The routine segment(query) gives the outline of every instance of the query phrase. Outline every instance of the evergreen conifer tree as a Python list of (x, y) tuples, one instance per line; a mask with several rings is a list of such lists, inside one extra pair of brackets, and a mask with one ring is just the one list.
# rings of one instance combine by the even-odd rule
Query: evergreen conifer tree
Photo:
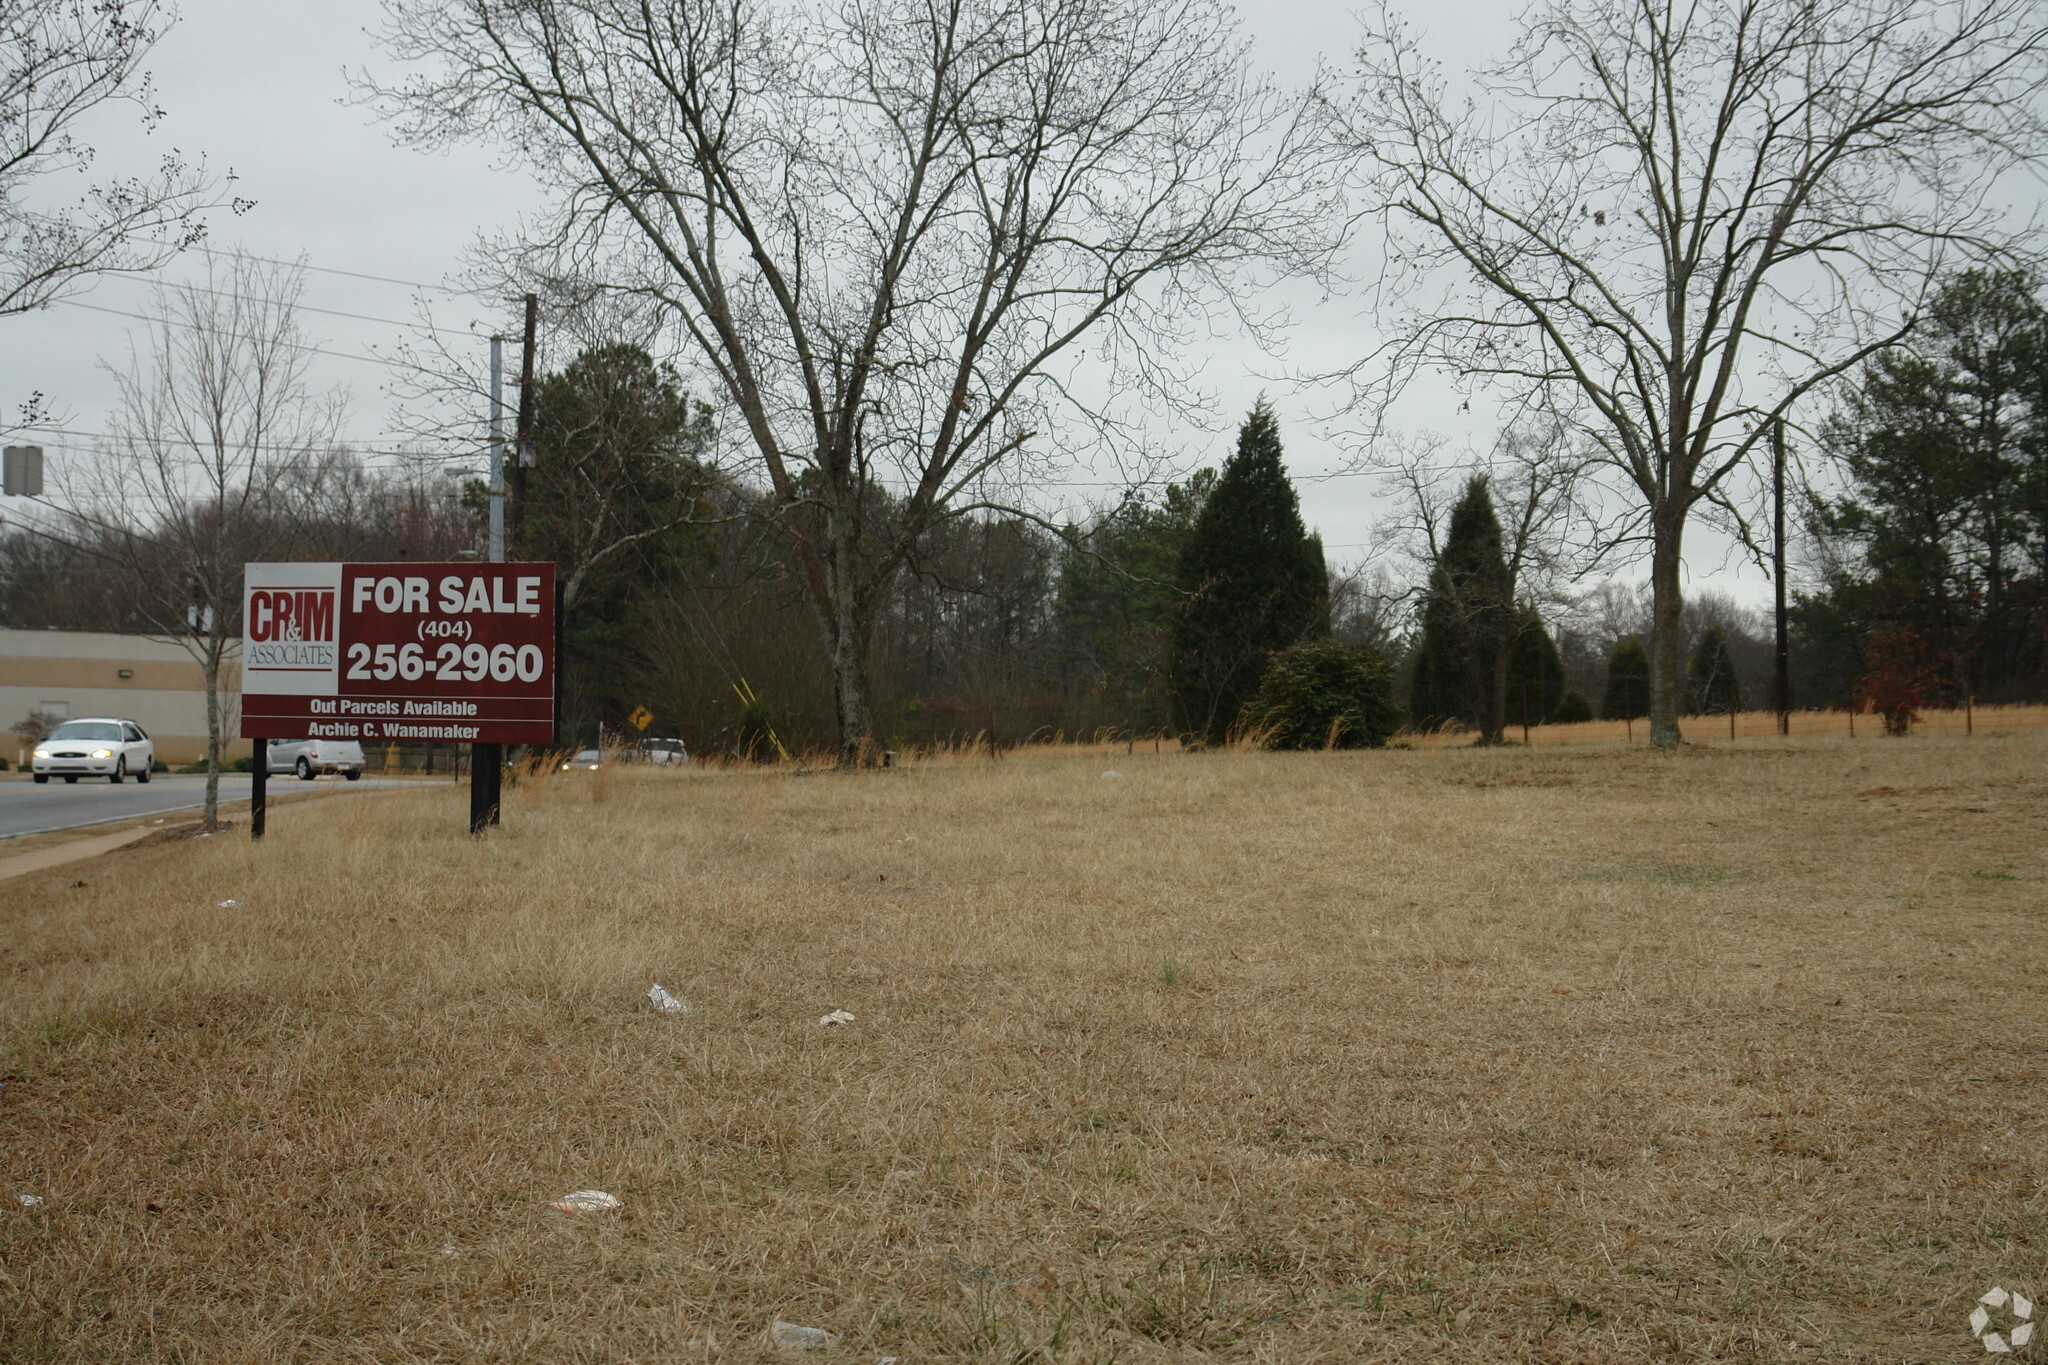
[(1527, 727), (1541, 724), (1548, 720), (1565, 693), (1565, 673), (1560, 653), (1534, 609), (1526, 607), (1519, 613), (1518, 626), (1509, 653), (1504, 714), (1509, 725)]
[(1301, 641), (1328, 635), (1328, 584), (1321, 543), (1304, 530), (1297, 495), (1285, 471), (1277, 421), (1263, 397), (1241, 426), (1236, 453), (1225, 464), (1184, 547), (1177, 582), (1186, 596), (1172, 635), (1169, 670), (1177, 721), (1182, 730), (1212, 744), (1222, 742), (1257, 689), (1271, 655)]
[(1719, 624), (1712, 624), (1706, 629), (1690, 659), (1687, 670), (1687, 713), (1695, 715), (1706, 714), (1725, 715), (1741, 709), (1740, 692), (1725, 632)]
[(1640, 639), (1631, 635), (1618, 641), (1610, 660), (1600, 717), (1608, 720), (1621, 719), (1627, 722), (1632, 740), (1632, 720), (1648, 716), (1649, 688), (1649, 659)]
[(1513, 618), (1501, 529), (1493, 507), (1487, 479), (1483, 475), (1472, 478), (1453, 512), (1423, 600), (1420, 638), (1411, 675), (1410, 712), (1416, 726), (1428, 730), (1453, 719), (1479, 729), (1485, 742), (1500, 740), (1500, 709), (1494, 706), (1500, 659)]
[(1568, 689), (1559, 701), (1550, 718), (1550, 723), (1560, 725), (1575, 724), (1594, 720), (1593, 708), (1587, 698), (1575, 689)]

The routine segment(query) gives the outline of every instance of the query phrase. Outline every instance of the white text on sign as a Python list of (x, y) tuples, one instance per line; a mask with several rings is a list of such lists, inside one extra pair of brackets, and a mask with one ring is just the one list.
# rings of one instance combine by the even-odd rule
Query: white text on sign
[(512, 598), (506, 598), (506, 579), (497, 577), (443, 577), (438, 584), (438, 601), (429, 607), (430, 579), (421, 576), (358, 578), (354, 584), (352, 610), (359, 613), (372, 609), (385, 614), (424, 613), (434, 610), (450, 614), (491, 613), (537, 615), (540, 611), (540, 577), (519, 577), (512, 580)]

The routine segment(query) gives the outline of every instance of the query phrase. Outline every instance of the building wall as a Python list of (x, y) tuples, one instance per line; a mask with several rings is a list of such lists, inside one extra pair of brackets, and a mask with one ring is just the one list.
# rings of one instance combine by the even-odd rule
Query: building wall
[[(174, 639), (107, 633), (0, 629), (0, 751), (13, 759), (26, 757), (28, 743), (11, 734), (12, 725), (52, 703), (71, 717), (108, 716), (132, 719), (153, 737), (159, 759), (173, 766), (203, 759), (207, 729), (203, 675), (199, 665)], [(228, 662), (221, 677), (224, 734), (232, 738), (239, 726), (239, 668)], [(232, 642), (229, 659), (238, 658), (238, 642)]]

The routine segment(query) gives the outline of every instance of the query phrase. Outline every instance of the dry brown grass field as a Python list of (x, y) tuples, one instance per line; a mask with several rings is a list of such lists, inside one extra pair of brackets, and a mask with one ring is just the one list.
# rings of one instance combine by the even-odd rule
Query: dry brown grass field
[[(1991, 1285), (2048, 1292), (2043, 1096), (2048, 1094), (2048, 730), (1722, 743), (1663, 756), (1617, 746), (1292, 755), (1033, 752), (851, 775), (740, 771), (560, 773), (509, 791), (503, 830), (468, 840), (463, 791), (445, 787), (279, 809), (261, 846), (239, 836), (140, 849), (14, 880), (0, 897), (0, 1360), (124, 1362), (1055, 1362), (1956, 1361), (1983, 1356), (1964, 1318)], [(767, 1338), (776, 1318), (840, 1334), (837, 1347), (787, 1358)], [(561, 1219), (544, 1202), (590, 1187), (618, 1195), (618, 1212)], [(641, 995), (659, 979), (693, 1009), (663, 1017)]]
[[(1982, 706), (1969, 710), (1930, 709), (1919, 714), (1913, 724), (1914, 733), (1992, 734), (2048, 726), (2048, 706)], [(1648, 744), (1648, 721), (1600, 721), (1530, 727), (1527, 741), (1532, 745), (1611, 743)], [(1875, 739), (1883, 737), (1881, 718), (1867, 711), (1859, 715), (1839, 710), (1792, 711), (1787, 720), (1791, 739), (1808, 740), (1825, 737)], [(1732, 737), (1727, 715), (1684, 717), (1682, 728), (1689, 742), (1704, 745), (1778, 736), (1778, 721), (1775, 711), (1746, 711), (1735, 714)], [(1470, 745), (1472, 735), (1456, 731), (1442, 734), (1406, 736), (1406, 742), (1417, 747)], [(1521, 743), (1521, 731), (1510, 726), (1509, 739)]]

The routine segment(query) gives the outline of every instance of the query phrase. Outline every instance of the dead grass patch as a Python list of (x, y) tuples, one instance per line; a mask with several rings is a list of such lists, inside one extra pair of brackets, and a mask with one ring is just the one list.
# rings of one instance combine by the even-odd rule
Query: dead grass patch
[[(489, 842), (464, 837), (465, 791), (440, 787), (273, 810), (270, 839), (218, 838), (123, 853), (71, 889), (67, 869), (10, 882), (0, 912), (0, 1359), (11, 1361), (778, 1360), (765, 1331), (776, 1317), (843, 1335), (819, 1360), (912, 1362), (1881, 1360), (1961, 1358), (1969, 1303), (1992, 1284), (2041, 1290), (2047, 812), (2036, 787), (2048, 733), (1688, 752), (1433, 749), (1320, 754), (1025, 751), (994, 761), (965, 754), (861, 776), (625, 769), (522, 783)], [(591, 1187), (622, 1198), (618, 1214), (551, 1218), (543, 1203)], [(657, 979), (693, 1008), (658, 1016), (640, 996)]]

